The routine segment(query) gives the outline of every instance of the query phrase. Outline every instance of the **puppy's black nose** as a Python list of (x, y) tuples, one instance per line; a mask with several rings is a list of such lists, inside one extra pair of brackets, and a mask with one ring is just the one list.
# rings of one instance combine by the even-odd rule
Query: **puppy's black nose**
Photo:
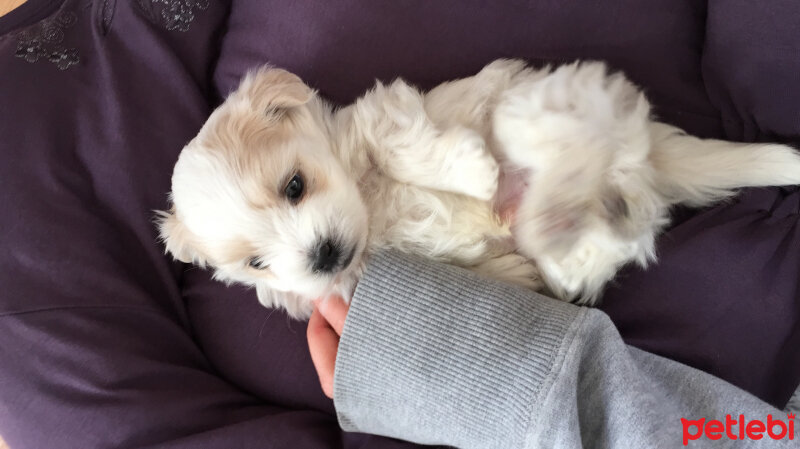
[(314, 250), (312, 270), (316, 272), (321, 272), (325, 273), (333, 271), (338, 264), (341, 257), (341, 252), (339, 245), (329, 239), (320, 242)]

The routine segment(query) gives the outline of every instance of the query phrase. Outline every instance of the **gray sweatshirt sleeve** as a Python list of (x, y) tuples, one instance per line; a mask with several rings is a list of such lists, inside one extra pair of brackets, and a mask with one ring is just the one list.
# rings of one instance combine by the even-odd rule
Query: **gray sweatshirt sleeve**
[[(463, 448), (622, 447), (683, 447), (684, 440), (690, 447), (798, 447), (800, 426), (782, 412), (722, 380), (686, 366), (625, 345), (608, 317), (598, 310), (578, 307), (510, 286), (481, 278), (468, 271), (387, 251), (373, 257), (353, 299), (340, 344), (335, 370), (334, 401), (342, 429), (383, 435), (426, 444), (440, 444)], [(756, 425), (750, 439), (740, 428), (739, 415), (746, 420), (781, 420), (786, 435), (777, 441)], [(773, 421), (772, 435), (780, 435), (781, 427)], [(720, 420), (722, 432), (712, 420)]]

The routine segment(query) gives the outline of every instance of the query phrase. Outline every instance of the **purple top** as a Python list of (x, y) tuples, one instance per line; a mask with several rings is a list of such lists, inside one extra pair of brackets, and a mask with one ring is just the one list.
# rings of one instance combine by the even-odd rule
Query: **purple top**
[[(221, 93), (229, 92), (247, 68), (269, 61), (295, 71), (333, 100), (348, 101), (374, 82), (400, 75), (425, 86), (473, 72), (495, 57), (512, 56), (539, 62), (591, 58), (608, 60), (645, 87), (660, 116), (699, 135), (746, 139), (800, 140), (800, 88), (794, 76), (800, 71), (800, 34), (794, 20), (800, 10), (791, 0), (775, 1), (768, 14), (746, 0), (725, 1), (725, 7), (690, 0), (622, 1), (612, 5), (571, 0), (526, 2), (349, 0), (234, 1), (229, 18), (227, 4), (205, 0), (30, 0), (0, 20), (0, 209), (0, 286), (0, 433), (14, 449), (62, 447), (179, 447), (408, 448), (414, 445), (383, 438), (340, 432), (329, 400), (322, 396), (305, 345), (305, 325), (258, 306), (253, 292), (212, 282), (206, 272), (171, 262), (156, 239), (152, 210), (165, 208), (172, 167), (183, 144), (197, 131)], [(646, 272), (629, 269), (606, 296), (605, 308), (630, 343), (709, 371), (781, 407), (800, 379), (800, 225), (800, 193), (796, 188), (751, 190), (729, 204), (701, 212), (681, 211), (680, 221), (660, 243), (661, 263)]]

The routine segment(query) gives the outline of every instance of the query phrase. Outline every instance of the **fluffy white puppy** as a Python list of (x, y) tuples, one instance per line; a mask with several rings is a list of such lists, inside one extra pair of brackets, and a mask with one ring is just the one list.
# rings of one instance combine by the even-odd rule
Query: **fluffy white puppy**
[(591, 305), (619, 268), (632, 260), (644, 265), (655, 258), (654, 237), (667, 222), (669, 208), (676, 203), (703, 205), (727, 197), (735, 187), (800, 183), (800, 158), (789, 148), (781, 145), (741, 144), (694, 138), (671, 126), (650, 120), (650, 105), (640, 91), (620, 74), (609, 75), (602, 63), (582, 63), (535, 70), (516, 60), (497, 60), (472, 77), (446, 83), (425, 94), (399, 80), (389, 85), (379, 84), (352, 105), (335, 110), (293, 74), (266, 66), (249, 74), (183, 150), (172, 174), (171, 211), (160, 213), (159, 227), (168, 251), (182, 261), (213, 266), (216, 279), (255, 286), (262, 305), (285, 308), (293, 317), (306, 317), (311, 313), (313, 299), (334, 293), (349, 298), (370, 254), (382, 248), (392, 248), (469, 268), (484, 275), (550, 293), (560, 298)]

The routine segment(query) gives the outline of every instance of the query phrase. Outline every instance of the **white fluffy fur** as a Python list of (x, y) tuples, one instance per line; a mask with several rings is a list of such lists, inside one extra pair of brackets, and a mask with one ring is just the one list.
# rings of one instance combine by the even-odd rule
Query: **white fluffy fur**
[[(680, 202), (702, 206), (729, 196), (736, 187), (800, 183), (800, 159), (790, 148), (780, 145), (740, 144), (694, 138), (671, 126), (651, 120), (649, 103), (638, 89), (620, 74), (608, 74), (602, 63), (581, 63), (535, 70), (516, 60), (497, 60), (472, 77), (446, 83), (425, 94), (401, 81), (377, 86), (352, 105), (335, 111), (291, 73), (265, 67), (248, 75), (181, 154), (173, 176), (172, 211), (160, 214), (161, 234), (169, 251), (179, 259), (213, 266), (219, 279), (256, 286), (261, 303), (285, 308), (294, 317), (309, 316), (312, 299), (335, 292), (349, 298), (370, 253), (382, 248), (393, 248), (465, 267), (488, 276), (550, 293), (563, 299), (591, 305), (621, 266), (632, 261), (644, 265), (655, 259), (654, 239), (668, 220), (669, 207)], [(321, 238), (333, 238), (357, 252), (351, 264), (331, 274), (315, 273), (310, 267), (309, 248)], [(310, 192), (295, 206), (280, 195), (292, 173), (307, 173)], [(517, 209), (513, 219), (507, 221), (499, 209)], [(253, 257), (262, 265), (258, 268), (247, 266)]]

